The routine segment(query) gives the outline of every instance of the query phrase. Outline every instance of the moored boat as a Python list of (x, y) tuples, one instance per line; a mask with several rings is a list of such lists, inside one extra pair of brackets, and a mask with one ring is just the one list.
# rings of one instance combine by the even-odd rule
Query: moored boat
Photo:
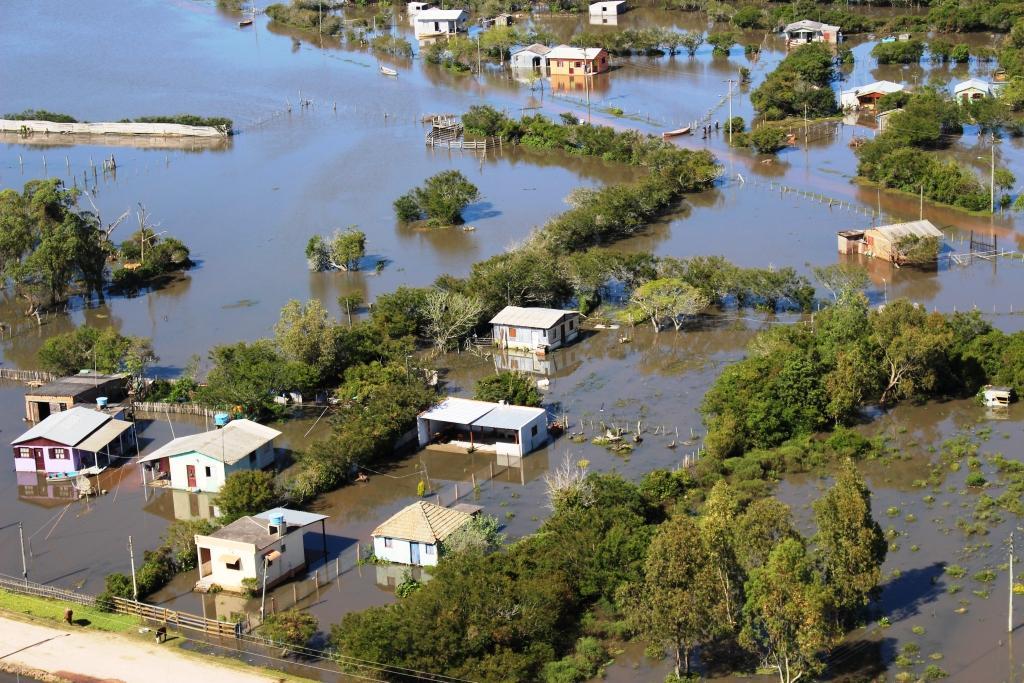
[(381, 74), (388, 76), (397, 76), (398, 72), (395, 70), (381, 65), (379, 68)]
[(688, 126), (685, 127), (661, 133), (663, 138), (667, 138), (679, 136), (688, 134), (691, 132), (691, 128)]

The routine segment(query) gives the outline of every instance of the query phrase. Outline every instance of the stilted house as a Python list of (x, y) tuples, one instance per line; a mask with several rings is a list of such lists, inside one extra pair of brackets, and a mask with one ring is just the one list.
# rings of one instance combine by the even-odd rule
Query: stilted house
[(844, 109), (858, 109), (862, 108), (875, 109), (878, 101), (887, 94), (904, 91), (904, 85), (897, 83), (883, 80), (855, 88), (842, 91), (840, 95), (840, 106)]
[(443, 541), (472, 520), (473, 513), (455, 508), (449, 508), (423, 501), (419, 501), (404, 508), (377, 527), (372, 533), (374, 557), (391, 562), (416, 566), (433, 566), (437, 564)]
[(158, 478), (167, 478), (171, 488), (188, 490), (194, 492), (218, 492), (228, 476), (236, 471), (265, 469), (274, 465), (276, 460), (274, 441), (282, 432), (246, 419), (237, 419), (221, 428), (177, 438), (150, 454), (140, 459), (140, 463), (155, 469), (154, 476)]
[(838, 233), (838, 249), (841, 254), (863, 254), (901, 265), (909, 260), (906, 251), (907, 242), (916, 242), (937, 240), (936, 248), (940, 247), (944, 234), (927, 219), (909, 222), (875, 227), (863, 230), (847, 230)]
[(809, 43), (820, 42), (831, 44), (836, 44), (842, 41), (841, 27), (825, 24), (821, 22), (805, 19), (788, 24), (783, 29), (787, 42), (787, 46), (796, 46)]
[(551, 76), (578, 76), (599, 74), (609, 70), (609, 60), (607, 51), (603, 48), (582, 48), (560, 45), (550, 50), (547, 56)]
[(449, 397), (419, 415), (417, 419), (417, 435), (421, 447), (434, 443), (447, 443), (461, 448), (492, 452), (505, 456), (525, 456), (548, 441), (547, 414), (543, 408), (528, 407)]
[(252, 516), (244, 516), (208, 535), (195, 535), (197, 552), (199, 577), (194, 589), (204, 593), (216, 587), (227, 591), (244, 592), (248, 587), (272, 587), (303, 571), (307, 565), (306, 554), (306, 536), (318, 532), (314, 525), (319, 523), (320, 545), (309, 549), (312, 553), (326, 557), (325, 515), (282, 508), (277, 508)]
[(491, 319), (493, 343), (501, 348), (516, 349), (540, 353), (551, 351), (574, 341), (579, 335), (579, 312), (570, 310), (507, 306)]
[(112, 460), (135, 449), (134, 424), (122, 419), (123, 413), (120, 408), (104, 411), (74, 405), (65, 411), (53, 413), (11, 442), (16, 472), (45, 472), (49, 475), (72, 477), (84, 473), (94, 473), (110, 465)]
[(99, 398), (104, 398), (108, 404), (118, 403), (127, 396), (128, 374), (105, 374), (88, 371), (84, 371), (77, 375), (62, 378), (33, 389), (25, 395), (25, 418), (30, 422), (38, 422), (53, 414), (68, 410), (75, 405), (96, 404)]
[(550, 47), (537, 43), (524, 47), (520, 48), (512, 52), (510, 56), (510, 65), (515, 69), (535, 69), (546, 73), (547, 65), (547, 56), (551, 49)]
[(466, 23), (469, 16), (467, 10), (457, 9), (445, 10), (434, 8), (420, 10), (413, 18), (415, 35), (417, 39), (454, 34), (466, 31)]

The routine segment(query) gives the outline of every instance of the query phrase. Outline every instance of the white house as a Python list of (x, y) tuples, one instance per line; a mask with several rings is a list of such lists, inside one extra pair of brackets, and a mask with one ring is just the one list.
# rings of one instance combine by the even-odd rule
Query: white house
[(512, 52), (510, 56), (510, 64), (512, 68), (527, 69), (538, 69), (542, 71), (546, 70), (547, 64), (547, 54), (551, 51), (550, 47), (537, 43), (524, 47), (520, 48)]
[(783, 30), (787, 40), (787, 45), (800, 45), (815, 42), (821, 42), (835, 44), (842, 41), (841, 27), (820, 22), (805, 19), (786, 25)]
[(430, 8), (431, 6), (429, 2), (409, 2), (406, 7), (408, 15), (413, 15)]
[(265, 469), (275, 464), (275, 455), (274, 441), (282, 432), (246, 419), (241, 419), (230, 422), (222, 428), (187, 436), (178, 437), (151, 454), (140, 459), (140, 463), (155, 463), (156, 476), (169, 476), (170, 488), (185, 489), (195, 492), (218, 492), (229, 474), (239, 471)]
[(524, 456), (548, 441), (547, 414), (543, 408), (528, 407), (449, 397), (419, 415), (417, 419), (417, 433), (420, 446), (426, 446), (432, 443), (448, 443), (463, 448), (496, 453), (500, 455)]
[(197, 549), (199, 578), (194, 589), (205, 593), (215, 586), (227, 591), (242, 592), (246, 589), (244, 579), (256, 580), (254, 587), (262, 588), (264, 578), (268, 588), (286, 580), (306, 567), (305, 537), (317, 530), (309, 528), (319, 521), (323, 556), (326, 557), (326, 540), (324, 526), (326, 516), (283, 508), (277, 508), (252, 516), (244, 516), (209, 535), (195, 535)]
[(887, 94), (904, 91), (904, 85), (897, 83), (883, 80), (846, 90), (840, 92), (840, 106), (845, 109), (857, 109), (862, 107), (873, 108), (877, 105), (877, 101)]
[(987, 385), (983, 388), (982, 397), (984, 405), (988, 407), (1007, 407), (1015, 398), (1013, 387)]
[(453, 533), (469, 522), (474, 516), (468, 512), (423, 501), (419, 501), (404, 508), (377, 527), (372, 533), (374, 556), (391, 562), (419, 566), (433, 566), (437, 564), (441, 549), (440, 544)]
[(626, 4), (625, 0), (603, 0), (589, 5), (589, 14), (592, 16), (600, 16), (617, 15), (626, 11)]
[(579, 312), (570, 310), (506, 306), (491, 321), (493, 343), (502, 348), (518, 349), (543, 353), (547, 351), (556, 349), (573, 341), (579, 336)]
[(452, 34), (465, 31), (469, 15), (467, 11), (459, 9), (445, 10), (430, 8), (419, 11), (414, 18), (414, 30), (416, 38), (422, 38)]
[(954, 97), (958, 103), (963, 104), (982, 99), (994, 96), (995, 92), (992, 84), (975, 78), (971, 78), (957, 84), (954, 88)]

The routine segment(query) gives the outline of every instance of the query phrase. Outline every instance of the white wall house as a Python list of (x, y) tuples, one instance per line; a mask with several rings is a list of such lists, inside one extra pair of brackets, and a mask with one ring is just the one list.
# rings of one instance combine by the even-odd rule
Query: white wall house
[(320, 522), (321, 545), (325, 557), (324, 521), (327, 516), (282, 508), (277, 508), (252, 516), (244, 516), (209, 535), (196, 535), (199, 577), (194, 590), (205, 592), (216, 586), (226, 591), (241, 592), (245, 590), (244, 579), (253, 579), (261, 589), (265, 577), (268, 588), (284, 581), (303, 570), (306, 565), (306, 535), (318, 532), (313, 525)]
[(800, 45), (815, 42), (821, 42), (835, 44), (842, 41), (841, 27), (825, 24), (821, 22), (806, 19), (787, 24), (782, 31), (786, 35), (787, 45)]
[(437, 564), (441, 549), (441, 543), (449, 536), (471, 520), (473, 514), (423, 501), (419, 501), (404, 508), (380, 525), (372, 532), (374, 555), (390, 562), (418, 566), (433, 566)]
[(188, 436), (178, 437), (156, 451), (142, 458), (140, 463), (154, 463), (149, 466), (157, 471), (153, 476), (167, 476), (171, 488), (188, 490), (194, 492), (218, 492), (228, 476), (236, 471), (265, 469), (274, 465), (276, 457), (274, 441), (282, 432), (246, 419), (239, 419), (231, 422), (222, 428)]
[(432, 8), (419, 11), (413, 18), (415, 37), (422, 38), (452, 34), (465, 31), (469, 15), (467, 11), (459, 9), (445, 10)]
[(548, 442), (547, 413), (543, 408), (528, 407), (449, 397), (419, 415), (417, 419), (417, 432), (420, 446), (426, 446), (432, 443), (447, 443), (457, 447), (495, 453), (502, 455), (523, 456)]
[(902, 84), (882, 80), (840, 92), (840, 106), (844, 109), (857, 109), (863, 107), (871, 108), (876, 106), (878, 100), (888, 94), (905, 90)]
[(514, 50), (510, 55), (510, 64), (513, 69), (536, 69), (544, 72), (547, 67), (547, 55), (551, 48), (542, 44), (537, 43)]
[(982, 99), (994, 96), (994, 89), (992, 84), (975, 78), (971, 78), (957, 84), (954, 88), (954, 97), (958, 103), (963, 104)]
[(626, 4), (625, 0), (603, 0), (589, 5), (589, 13), (591, 16), (616, 15), (623, 13), (626, 8)]
[(491, 319), (493, 343), (502, 348), (517, 349), (538, 352), (544, 352), (556, 349), (575, 340), (579, 334), (579, 315), (578, 311), (542, 308), (526, 308), (514, 306), (507, 306)]

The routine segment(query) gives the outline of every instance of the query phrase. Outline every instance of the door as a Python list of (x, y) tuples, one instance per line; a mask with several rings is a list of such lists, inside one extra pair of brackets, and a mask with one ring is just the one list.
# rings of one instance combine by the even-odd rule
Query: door
[(32, 454), (35, 461), (37, 471), (45, 471), (44, 452), (43, 448), (31, 448)]
[(196, 488), (196, 473), (194, 465), (186, 465), (187, 484), (188, 488)]
[(415, 542), (410, 542), (411, 564), (416, 565), (420, 565), (420, 544)]

